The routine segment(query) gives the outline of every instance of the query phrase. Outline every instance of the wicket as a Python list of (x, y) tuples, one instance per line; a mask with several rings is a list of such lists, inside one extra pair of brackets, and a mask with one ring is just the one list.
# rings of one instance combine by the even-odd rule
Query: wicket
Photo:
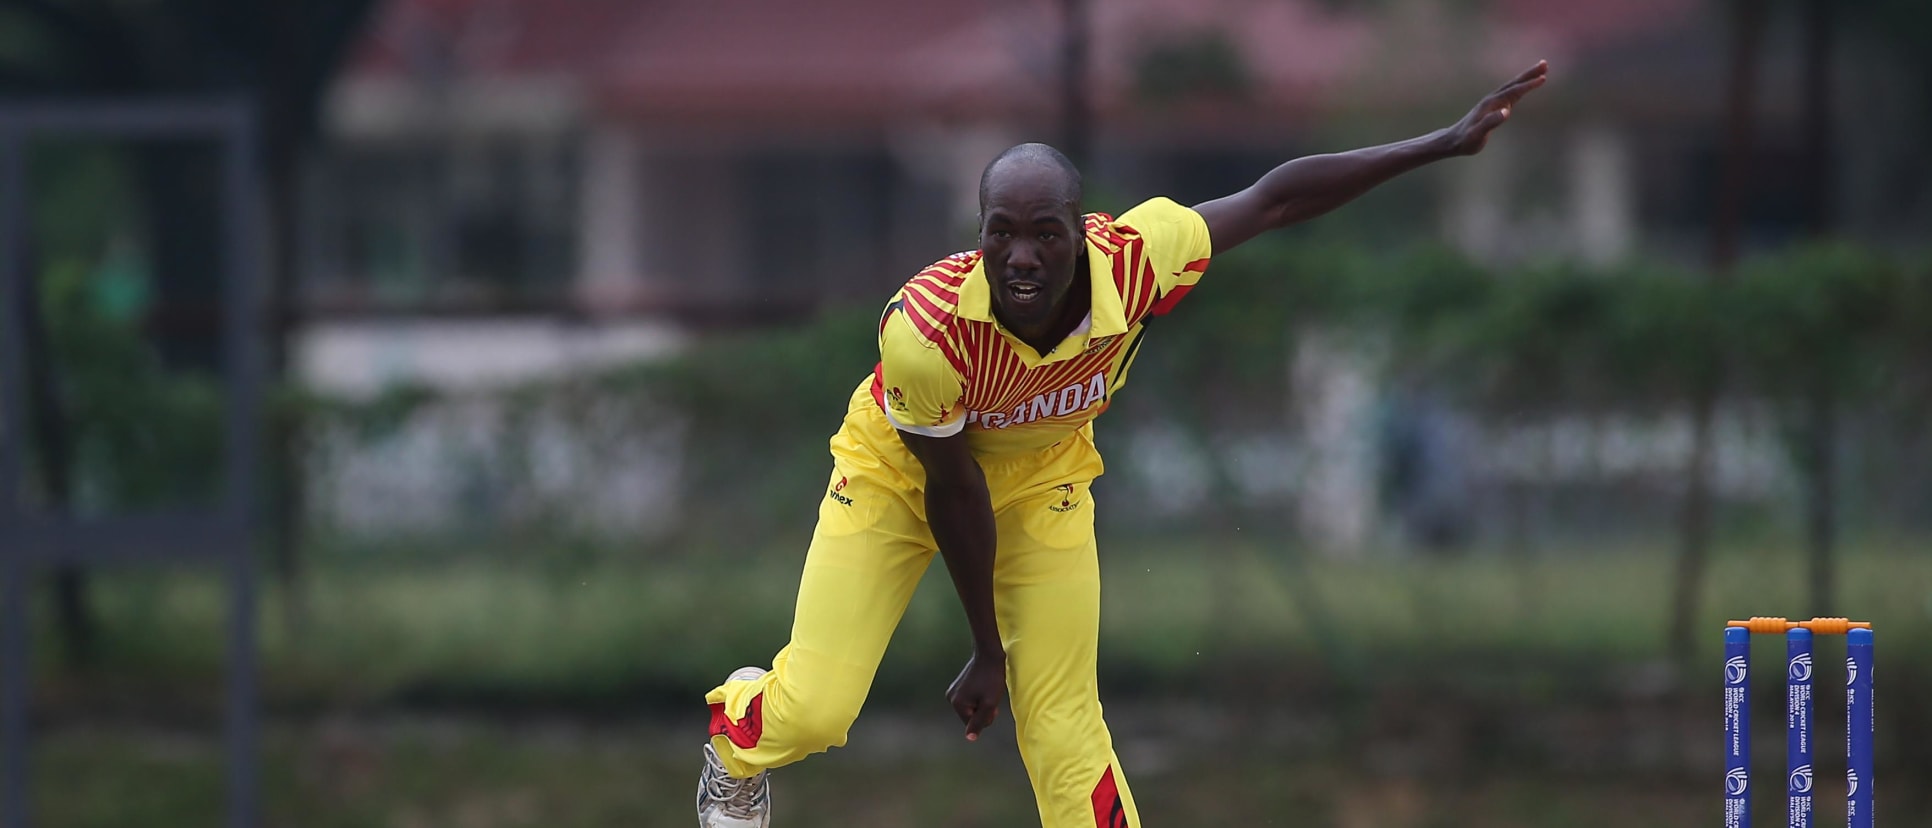
[(1749, 651), (1752, 634), (1784, 633), (1786, 640), (1787, 819), (1789, 828), (1811, 828), (1813, 808), (1812, 736), (1813, 704), (1812, 648), (1814, 633), (1847, 635), (1847, 827), (1870, 828), (1874, 825), (1873, 802), (1874, 773), (1873, 634), (1870, 623), (1838, 618), (1815, 618), (1808, 621), (1791, 621), (1777, 617), (1754, 617), (1746, 621), (1729, 621), (1725, 629), (1724, 720), (1727, 762), (1725, 781), (1725, 828), (1751, 828)]

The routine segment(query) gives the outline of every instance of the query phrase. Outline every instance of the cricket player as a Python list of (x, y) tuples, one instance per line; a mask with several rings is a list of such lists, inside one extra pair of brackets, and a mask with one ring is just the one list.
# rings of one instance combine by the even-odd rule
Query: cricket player
[(971, 631), (973, 652), (946, 694), (972, 742), (1009, 695), (1015, 730), (1044, 828), (1139, 828), (1140, 817), (1102, 716), (1095, 678), (1100, 592), (1091, 485), (1103, 468), (1091, 425), (1121, 390), (1150, 320), (1174, 310), (1199, 281), (1212, 258), (1266, 231), (1318, 217), (1402, 173), (1446, 157), (1476, 154), (1524, 96), (1545, 83), (1548, 64), (1541, 62), (1485, 97), (1455, 124), (1405, 142), (1290, 160), (1239, 192), (1190, 207), (1155, 197), (1116, 217), (1081, 213), (1082, 176), (1061, 153), (1043, 144), (1016, 145), (989, 163), (980, 179), (979, 249), (943, 258), (904, 284), (878, 320), (879, 363), (853, 393), (841, 427), (829, 442), (834, 463), (800, 581), (790, 641), (768, 669), (741, 668), (707, 695), (712, 718), (696, 802), (701, 828), (766, 828), (770, 823), (769, 771), (846, 742), (888, 642), (935, 551), (945, 561)]

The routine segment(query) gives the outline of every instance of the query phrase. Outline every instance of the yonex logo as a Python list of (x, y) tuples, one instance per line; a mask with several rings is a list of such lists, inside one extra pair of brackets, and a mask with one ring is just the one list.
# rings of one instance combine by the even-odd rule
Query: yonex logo
[(1788, 676), (1791, 681), (1802, 682), (1810, 680), (1812, 671), (1812, 659), (1809, 653), (1799, 655), (1791, 659), (1788, 670)]
[(1725, 788), (1728, 796), (1741, 796), (1746, 792), (1748, 785), (1748, 771), (1743, 768), (1734, 768), (1729, 771), (1725, 778)]
[(1857, 663), (1852, 657), (1847, 657), (1846, 662), (1846, 685), (1849, 686), (1855, 682), (1857, 678)]
[(1791, 772), (1789, 779), (1789, 792), (1795, 794), (1805, 794), (1810, 792), (1812, 787), (1812, 765), (1802, 765)]
[(1858, 778), (1854, 769), (1848, 768), (1846, 776), (1848, 788), (1847, 797), (1850, 798), (1855, 795), (1858, 789)]
[(1746, 679), (1748, 671), (1747, 659), (1743, 656), (1734, 656), (1727, 660), (1725, 667), (1726, 683), (1730, 685), (1742, 684)]

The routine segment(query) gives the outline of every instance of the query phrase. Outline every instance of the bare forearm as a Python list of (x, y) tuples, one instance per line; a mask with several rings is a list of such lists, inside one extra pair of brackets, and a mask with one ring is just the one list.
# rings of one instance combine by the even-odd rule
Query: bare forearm
[(962, 604), (973, 637), (975, 652), (992, 655), (1003, 653), (994, 612), (992, 575), (997, 543), (994, 517), (983, 473), (976, 466), (949, 480), (929, 480), (925, 495), (928, 522)]
[(1508, 119), (1515, 104), (1547, 80), (1548, 63), (1541, 62), (1485, 97), (1454, 125), (1410, 140), (1340, 153), (1304, 157), (1281, 165), (1241, 192), (1195, 205), (1195, 209), (1207, 225), (1215, 255), (1225, 253), (1264, 232), (1311, 219), (1339, 207), (1392, 178), (1432, 162), (1456, 155), (1472, 155), (1482, 150), (1490, 133)]
[(1308, 220), (1337, 208), (1396, 176), (1455, 154), (1448, 130), (1439, 130), (1410, 140), (1345, 152), (1302, 157), (1281, 165), (1262, 177), (1253, 187), (1258, 200), (1267, 206), (1268, 226), (1277, 228)]

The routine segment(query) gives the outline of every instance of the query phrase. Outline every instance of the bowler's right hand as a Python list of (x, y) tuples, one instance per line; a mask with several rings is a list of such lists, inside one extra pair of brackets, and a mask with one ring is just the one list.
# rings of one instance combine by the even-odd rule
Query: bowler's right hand
[(947, 697), (964, 726), (967, 741), (976, 741), (980, 732), (994, 721), (1006, 692), (1004, 652), (975, 653), (947, 691)]

